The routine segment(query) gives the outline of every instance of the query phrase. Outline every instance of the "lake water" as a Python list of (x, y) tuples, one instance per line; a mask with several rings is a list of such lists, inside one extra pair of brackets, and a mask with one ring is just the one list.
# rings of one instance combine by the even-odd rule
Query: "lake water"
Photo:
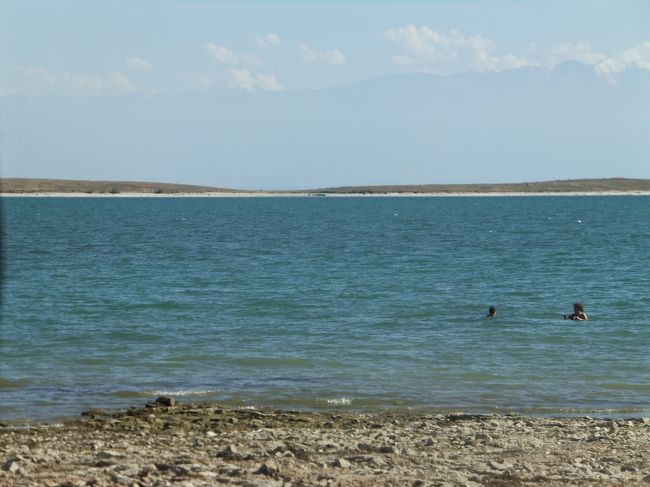
[[(414, 408), (434, 411), (511, 412), (541, 415), (650, 416), (650, 197), (579, 197), (145, 198), (2, 198), (2, 304), (0, 331), (0, 420), (26, 418), (52, 420), (91, 408), (140, 406), (160, 395), (175, 395), (180, 401), (216, 401), (236, 406), (265, 406), (300, 409), (378, 410), (388, 408)], [(582, 302), (591, 319), (587, 323), (562, 320), (576, 301)], [(497, 306), (497, 318), (484, 318), (490, 305)]]

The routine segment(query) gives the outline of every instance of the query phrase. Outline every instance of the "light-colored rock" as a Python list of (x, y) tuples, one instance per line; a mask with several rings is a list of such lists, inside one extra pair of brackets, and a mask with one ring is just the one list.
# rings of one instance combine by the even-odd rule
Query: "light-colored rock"
[(339, 458), (335, 460), (334, 464), (336, 467), (345, 468), (347, 468), (346, 469), (351, 467), (351, 463), (347, 460), (343, 458)]
[(3, 470), (4, 470), (12, 474), (14, 474), (18, 472), (20, 468), (20, 464), (17, 461), (13, 460), (8, 460), (3, 466)]
[(503, 461), (488, 461), (488, 466), (495, 470), (501, 471), (506, 470), (512, 469), (514, 467), (511, 463)]

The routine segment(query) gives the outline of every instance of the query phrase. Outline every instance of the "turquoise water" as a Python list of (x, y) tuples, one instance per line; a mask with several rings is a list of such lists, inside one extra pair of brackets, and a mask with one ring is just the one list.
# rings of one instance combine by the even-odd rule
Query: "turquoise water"
[[(3, 283), (0, 334), (0, 419), (50, 419), (78, 414), (89, 407), (121, 407), (140, 405), (162, 394), (175, 394), (179, 400), (214, 401), (240, 406), (369, 410), (412, 407), (436, 411), (515, 412), (530, 414), (650, 415), (650, 197), (591, 197), (341, 198), (2, 198)], [(591, 320), (583, 323), (562, 320), (574, 301), (583, 302)], [(496, 319), (483, 318), (491, 304), (499, 309)]]

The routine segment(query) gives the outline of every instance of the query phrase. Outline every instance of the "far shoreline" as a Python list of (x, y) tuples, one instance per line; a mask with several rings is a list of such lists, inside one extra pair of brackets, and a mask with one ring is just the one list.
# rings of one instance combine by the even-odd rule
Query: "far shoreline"
[(636, 179), (615, 177), (595, 179), (575, 179), (510, 183), (484, 183), (351, 185), (333, 187), (289, 188), (259, 188), (255, 189), (145, 181), (113, 181), (21, 178), (0, 178), (0, 197), (6, 197), (15, 195), (41, 197), (106, 197), (110, 196), (123, 197), (322, 197), (327, 196), (350, 197), (453, 197), (484, 196), (531, 196), (650, 195), (650, 179)]
[(0, 193), (0, 198), (142, 198), (276, 198), (280, 197), (291, 198), (312, 198), (317, 197), (340, 198), (351, 198), (356, 197), (360, 198), (411, 197), (421, 198), (432, 197), (482, 197), (547, 197), (568, 196), (574, 197), (603, 196), (650, 196), (650, 191), (603, 191), (513, 192), (407, 192), (339, 193), (297, 192), (277, 192), (244, 191), (238, 192), (156, 193), (134, 192), (106, 193), (64, 192), (5, 193)]

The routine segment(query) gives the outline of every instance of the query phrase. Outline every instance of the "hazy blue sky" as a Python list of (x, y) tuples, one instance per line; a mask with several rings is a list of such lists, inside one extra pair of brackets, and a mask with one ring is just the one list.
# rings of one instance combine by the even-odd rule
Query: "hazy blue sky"
[[(314, 185), (408, 182), (423, 183), (604, 176), (650, 177), (650, 149), (635, 137), (648, 127), (642, 121), (649, 94), (644, 87), (631, 94), (620, 81), (633, 72), (650, 72), (650, 1), (514, 1), (510, 0), (390, 2), (386, 1), (306, 2), (177, 0), (54, 1), (0, 0), (0, 102), (5, 108), (2, 118), (2, 176), (165, 180), (242, 187), (294, 187)], [(550, 160), (546, 171), (539, 156), (525, 161), (526, 148), (519, 139), (516, 159), (508, 159), (508, 150), (485, 152), (485, 165), (499, 170), (481, 171), (480, 151), (428, 137), (419, 125), (417, 142), (403, 149), (387, 145), (376, 155), (368, 144), (378, 132), (365, 132), (362, 122), (348, 128), (360, 130), (357, 144), (353, 134), (342, 134), (336, 120), (354, 118), (350, 105), (336, 102), (315, 112), (318, 137), (313, 132), (292, 148), (291, 143), (310, 122), (309, 114), (295, 115), (305, 91), (326, 91), (376, 77), (415, 73), (446, 75), (476, 73), (472, 86), (508, 70), (539, 68), (549, 71), (571, 59), (586, 64), (593, 76), (630, 104), (610, 116), (625, 117), (632, 111), (624, 147), (617, 147), (617, 139), (599, 148), (599, 158), (571, 146), (571, 139), (562, 139), (561, 164)], [(144, 100), (149, 100), (164, 118), (178, 118), (176, 131), (152, 115), (143, 127)], [(144, 136), (115, 139), (109, 123), (120, 124)], [(581, 131), (573, 143), (586, 144), (591, 134), (601, 139), (607, 128), (585, 133), (585, 127), (564, 127)], [(305, 141), (328, 142), (327, 157), (314, 157)], [(276, 130), (273, 144), (260, 132), (265, 124), (254, 123), (261, 117)], [(110, 115), (106, 100), (114, 100), (125, 116)], [(557, 112), (543, 114), (543, 130), (552, 127)], [(441, 149), (434, 168), (421, 151), (435, 151)], [(544, 141), (559, 142), (543, 134), (530, 145), (531, 152)], [(381, 110), (382, 117), (405, 116), (404, 111)], [(494, 125), (488, 117), (482, 125), (473, 123), (474, 132)], [(593, 104), (599, 105), (603, 90), (595, 90)], [(215, 121), (210, 115), (228, 113), (228, 118)], [(581, 92), (580, 86), (573, 86), (562, 94)], [(200, 138), (193, 135), (207, 127), (213, 128)], [(446, 106), (447, 114), (467, 107)], [(166, 139), (156, 140), (157, 124)], [(504, 129), (519, 124), (512, 117)], [(377, 95), (376, 104), (384, 103), (383, 95)], [(291, 102), (277, 103), (295, 95)], [(381, 158), (381, 171), (374, 165)]]

